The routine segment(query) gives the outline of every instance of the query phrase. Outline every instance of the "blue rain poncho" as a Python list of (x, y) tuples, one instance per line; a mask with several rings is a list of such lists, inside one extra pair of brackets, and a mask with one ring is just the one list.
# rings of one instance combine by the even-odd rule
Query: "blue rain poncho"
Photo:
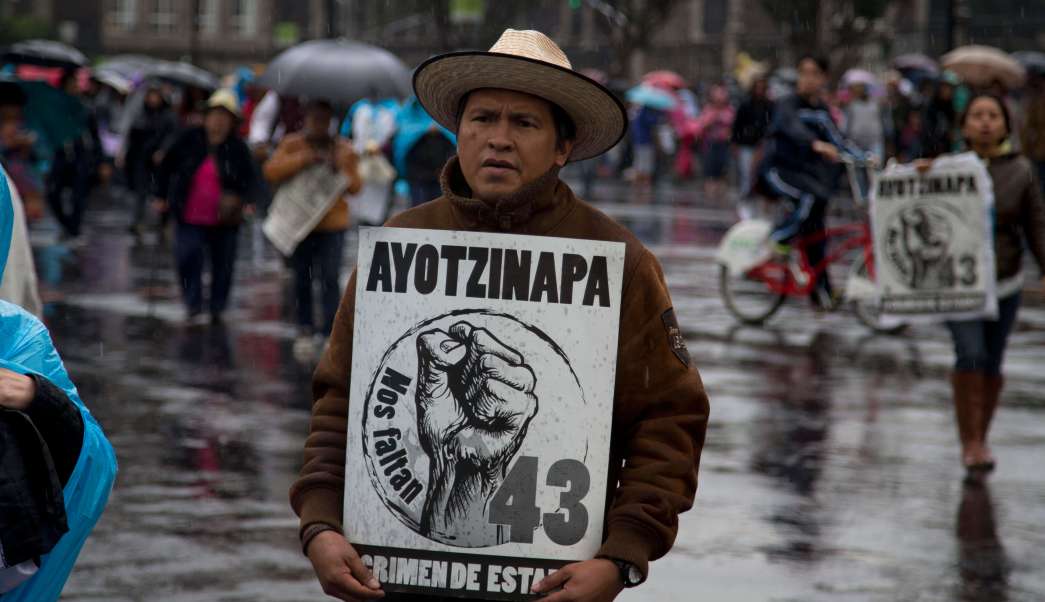
[[(50, 553), (41, 558), (40, 568), (36, 574), (16, 588), (0, 596), (1, 602), (48, 602), (57, 600), (86, 539), (103, 512), (115, 479), (117, 465), (114, 452), (100, 427), (81, 400), (63, 365), (46, 328), (38, 319), (15, 305), (0, 300), (0, 367), (20, 373), (42, 376), (61, 389), (78, 408), (84, 424), (84, 437), (79, 458), (63, 492), (68, 524), (68, 529)], [(0, 278), (6, 264), (11, 238), (13, 215), (11, 195), (5, 178), (0, 178)]]

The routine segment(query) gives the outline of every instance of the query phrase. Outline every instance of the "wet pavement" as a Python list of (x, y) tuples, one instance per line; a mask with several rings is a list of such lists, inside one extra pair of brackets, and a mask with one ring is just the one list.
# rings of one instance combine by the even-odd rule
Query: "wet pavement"
[[(735, 217), (728, 207), (709, 208), (679, 192), (669, 191), (649, 204), (606, 203), (605, 207), (642, 237), (663, 262), (680, 322), (713, 403), (696, 507), (681, 518), (678, 542), (669, 555), (653, 564), (650, 582), (619, 597), (624, 601), (1045, 601), (1045, 403), (1045, 309), (1037, 296), (1024, 305), (1007, 362), (1008, 387), (991, 436), (1000, 465), (987, 488), (963, 488), (946, 377), (952, 357), (943, 327), (916, 327), (901, 337), (870, 336), (851, 313), (816, 315), (802, 303), (789, 302), (764, 330), (738, 326), (719, 301), (713, 247)], [(288, 308), (290, 278), (255, 226), (243, 230), (233, 307), (223, 327), (186, 327), (173, 281), (169, 255), (151, 236), (140, 246), (126, 233), (126, 210), (105, 200), (91, 206), (87, 245), (65, 249), (47, 223), (33, 233), (53, 336), (82, 395), (105, 428), (118, 453), (121, 471), (110, 505), (83, 552), (62, 599), (73, 601), (300, 601), (325, 599), (296, 543), (296, 522), (286, 498), (298, 467), (308, 422), (310, 365), (295, 358)], [(356, 245), (353, 236), (346, 246), (350, 262)], [(600, 191), (604, 198), (620, 194), (613, 188)]]

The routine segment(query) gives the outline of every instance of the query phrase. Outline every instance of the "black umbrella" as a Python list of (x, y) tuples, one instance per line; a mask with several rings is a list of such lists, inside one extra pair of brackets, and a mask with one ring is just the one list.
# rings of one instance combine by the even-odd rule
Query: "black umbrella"
[(82, 67), (88, 64), (86, 56), (80, 51), (63, 43), (51, 40), (33, 39), (16, 43), (10, 46), (2, 55), (2, 62), (7, 63), (28, 64), (47, 67), (74, 68)]
[(178, 62), (160, 61), (146, 68), (143, 75), (145, 79), (157, 79), (170, 82), (175, 84), (200, 88), (210, 92), (216, 90), (219, 86), (220, 82), (218, 77), (208, 71), (185, 62)]
[(1045, 74), (1045, 53), (1036, 51), (1020, 51), (1012, 54), (1012, 57), (1027, 69), (1031, 74), (1041, 75)]
[(326, 100), (338, 104), (350, 104), (361, 99), (405, 98), (411, 94), (410, 71), (396, 56), (381, 48), (358, 42), (341, 39), (337, 40), (315, 40), (302, 43), (283, 52), (272, 61), (258, 81), (259, 85), (273, 90), (282, 95)]

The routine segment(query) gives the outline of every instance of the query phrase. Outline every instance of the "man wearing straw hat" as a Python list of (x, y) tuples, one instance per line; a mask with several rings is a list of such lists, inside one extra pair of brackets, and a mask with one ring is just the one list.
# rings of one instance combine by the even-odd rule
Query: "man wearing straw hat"
[[(627, 130), (625, 108), (602, 86), (574, 71), (564, 53), (541, 32), (506, 30), (489, 52), (456, 52), (429, 59), (416, 70), (413, 83), (418, 98), (435, 120), (458, 135), (457, 154), (442, 170), (442, 197), (393, 217), (386, 226), (565, 237), (626, 243), (609, 478), (603, 543), (595, 558), (563, 567), (533, 587), (550, 602), (613, 600), (623, 587), (639, 585), (647, 576), (649, 562), (664, 555), (675, 542), (679, 514), (691, 508), (709, 410), (708, 399), (686, 349), (658, 261), (629, 231), (575, 196), (557, 175), (566, 162), (596, 157), (616, 144)], [(352, 349), (355, 279), (353, 274), (343, 297), (329, 345), (314, 375), (312, 419), (301, 476), (291, 489), (291, 503), (301, 519), (301, 542), (326, 593), (343, 600), (381, 599), (386, 594), (349, 543), (353, 533), (342, 534), (346, 425)]]

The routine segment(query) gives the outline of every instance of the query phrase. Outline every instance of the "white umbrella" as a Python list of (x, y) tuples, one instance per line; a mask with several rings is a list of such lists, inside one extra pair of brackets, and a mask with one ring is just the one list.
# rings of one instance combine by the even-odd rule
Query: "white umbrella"
[(1026, 69), (1009, 55), (994, 47), (975, 45), (970, 45), (957, 48), (941, 57), (941, 66), (954, 72), (966, 83), (975, 87), (985, 87), (1000, 81), (1008, 90), (1021, 88), (1026, 79)]

